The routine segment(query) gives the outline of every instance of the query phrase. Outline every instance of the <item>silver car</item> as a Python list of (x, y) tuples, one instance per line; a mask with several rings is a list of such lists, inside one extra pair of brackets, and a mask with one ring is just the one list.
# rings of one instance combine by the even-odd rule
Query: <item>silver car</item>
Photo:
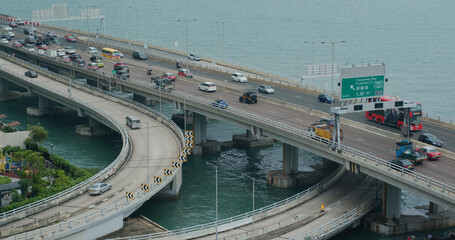
[(113, 187), (110, 184), (106, 183), (94, 183), (89, 189), (90, 196), (91, 195), (101, 195), (102, 193), (107, 191), (111, 189)]
[(275, 92), (273, 88), (271, 86), (267, 85), (261, 85), (258, 89), (258, 91), (264, 93), (269, 94), (273, 94)]

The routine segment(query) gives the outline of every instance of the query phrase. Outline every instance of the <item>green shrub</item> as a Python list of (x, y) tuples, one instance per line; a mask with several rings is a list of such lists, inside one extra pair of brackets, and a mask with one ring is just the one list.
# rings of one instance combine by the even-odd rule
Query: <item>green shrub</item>
[(1, 176), (0, 177), (0, 185), (5, 184), (11, 183), (12, 181), (9, 177)]

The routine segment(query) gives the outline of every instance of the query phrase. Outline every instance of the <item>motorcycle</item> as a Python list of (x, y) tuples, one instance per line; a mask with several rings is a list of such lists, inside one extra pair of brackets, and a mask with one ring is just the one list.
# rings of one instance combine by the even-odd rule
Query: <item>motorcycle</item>
[(147, 75), (151, 75), (152, 71), (152, 68), (149, 67), (147, 70)]
[(176, 68), (180, 69), (181, 67), (180, 63), (178, 62), (176, 62)]

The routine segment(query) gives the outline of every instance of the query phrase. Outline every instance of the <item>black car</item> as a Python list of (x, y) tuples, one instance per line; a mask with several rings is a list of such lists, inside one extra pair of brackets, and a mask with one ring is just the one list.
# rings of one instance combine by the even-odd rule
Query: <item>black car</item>
[(27, 71), (26, 73), (25, 71), (25, 76), (29, 77), (30, 78), (37, 78), (38, 76), (38, 74), (34, 71)]
[(414, 164), (410, 161), (406, 159), (397, 159), (395, 160), (391, 160), (390, 163), (392, 163), (391, 166), (391, 168), (401, 171), (403, 167), (404, 168), (410, 170), (414, 170), (415, 168)]
[(121, 70), (116, 70), (116, 74), (118, 78), (121, 78), (125, 80), (128, 78), (129, 78), (129, 74), (126, 70), (120, 69)]
[(433, 145), (438, 147), (442, 147), (443, 146), (443, 142), (437, 138), (437, 137), (432, 134), (428, 133), (423, 133), (419, 135), (418, 141), (419, 141)]
[(143, 52), (137, 51), (133, 51), (132, 56), (135, 59), (143, 60), (147, 60), (147, 55)]
[(8, 40), (9, 41), (12, 39), (10, 35), (8, 34), (4, 34), (0, 36), (2, 37), (0, 38), (4, 38)]
[(80, 54), (70, 54), (69, 57), (72, 61), (75, 61), (77, 59), (81, 59), (81, 58)]
[(51, 39), (51, 42), (56, 43), (54, 44), (62, 45), (62, 43), (59, 38), (55, 38)]
[(243, 93), (243, 95), (239, 97), (239, 101), (242, 102), (244, 102), (248, 104), (251, 103), (257, 103), (257, 96), (256, 92), (251, 91)]
[(99, 59), (100, 60), (102, 60), (102, 57), (101, 56), (93, 55), (91, 56), (90, 57), (90, 61), (94, 62), (95, 61)]
[[(85, 60), (80, 58), (75, 59), (73, 61), (73, 65), (81, 67), (85, 67)], [(71, 54), (70, 57), (71, 59)]]
[(325, 93), (320, 93), (318, 96), (318, 100), (321, 102), (327, 103), (331, 103), (333, 100), (333, 103), (335, 103), (335, 99), (330, 95)]

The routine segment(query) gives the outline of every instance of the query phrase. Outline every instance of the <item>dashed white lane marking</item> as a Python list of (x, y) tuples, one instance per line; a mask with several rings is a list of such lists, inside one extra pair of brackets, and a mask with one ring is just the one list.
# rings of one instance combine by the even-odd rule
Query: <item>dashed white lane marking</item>
[(276, 112), (269, 110), (270, 113), (275, 114)]
[(357, 138), (357, 140), (365, 142), (364, 141), (366, 140), (360, 139), (362, 138)]
[(108, 200), (108, 198), (106, 198), (102, 200), (104, 202)]
[(96, 205), (92, 205), (87, 208), (89, 209), (94, 208)]
[(297, 98), (302, 98), (304, 97), (298, 96), (294, 96)]
[(427, 164), (432, 166), (437, 167), (437, 165), (430, 163), (427, 162)]
[(115, 194), (114, 192), (114, 196), (118, 195), (119, 193), (120, 192), (116, 192)]

